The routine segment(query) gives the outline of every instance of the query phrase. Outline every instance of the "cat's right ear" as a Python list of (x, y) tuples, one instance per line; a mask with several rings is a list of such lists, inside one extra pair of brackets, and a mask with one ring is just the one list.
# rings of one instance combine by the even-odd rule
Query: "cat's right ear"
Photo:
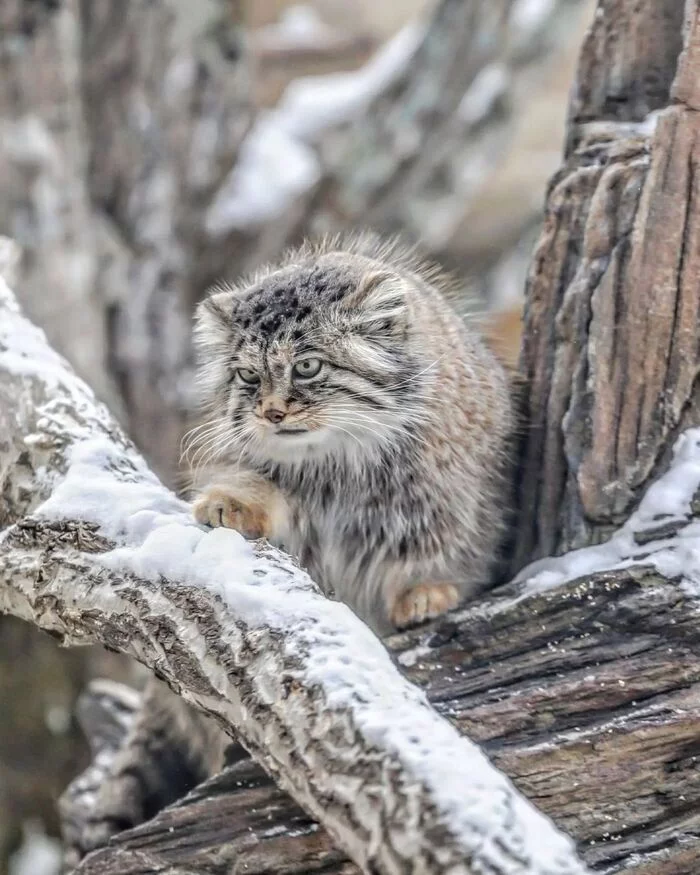
[(194, 334), (197, 345), (202, 349), (214, 350), (222, 346), (229, 344), (235, 332), (235, 312), (238, 307), (238, 296), (235, 290), (218, 286), (214, 291), (201, 301), (196, 309)]

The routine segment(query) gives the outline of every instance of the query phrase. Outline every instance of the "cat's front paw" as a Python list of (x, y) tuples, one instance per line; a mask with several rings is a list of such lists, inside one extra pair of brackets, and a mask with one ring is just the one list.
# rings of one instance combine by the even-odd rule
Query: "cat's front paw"
[(225, 527), (237, 530), (247, 538), (254, 539), (269, 536), (269, 521), (264, 509), (259, 506), (252, 506), (244, 504), (231, 493), (222, 488), (214, 487), (203, 493), (193, 504), (193, 514), (197, 522), (215, 527)]
[(390, 610), (390, 619), (396, 628), (402, 628), (418, 624), (432, 618), (439, 616), (456, 607), (459, 603), (460, 598), (458, 589), (454, 584), (444, 583), (423, 583), (415, 586), (399, 594)]

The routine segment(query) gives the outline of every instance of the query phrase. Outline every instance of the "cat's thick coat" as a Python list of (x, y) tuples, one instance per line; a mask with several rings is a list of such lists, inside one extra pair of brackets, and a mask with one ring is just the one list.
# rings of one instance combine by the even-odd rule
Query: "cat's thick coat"
[(502, 534), (507, 503), (503, 469), (514, 418), (506, 372), (476, 332), (470, 330), (449, 306), (440, 290), (441, 279), (401, 250), (362, 238), (296, 250), (283, 265), (268, 269), (245, 285), (218, 289), (200, 305), (196, 335), (200, 347), (202, 397), (208, 411), (207, 423), (195, 436), (200, 458), (195, 480), (204, 485), (194, 508), (199, 521), (237, 528), (249, 536), (264, 535), (293, 554), (325, 590), (350, 605), (368, 623), (381, 632), (441, 613), (486, 585)]
[[(442, 296), (445, 281), (400, 250), (357, 238), (303, 248), (242, 286), (219, 288), (199, 306), (197, 333), (201, 359), (201, 393), (207, 420), (193, 432), (190, 448), (195, 483), (205, 484), (194, 506), (199, 521), (237, 528), (249, 537), (265, 536), (287, 548), (327, 591), (346, 602), (379, 632), (422, 620), (453, 608), (461, 597), (486, 587), (502, 534), (507, 504), (505, 466), (514, 417), (506, 373), (477, 334), (464, 325)], [(223, 765), (222, 733), (155, 681), (148, 688), (143, 708), (108, 780), (103, 784), (81, 852), (100, 845), (116, 830), (138, 823), (182, 792), (184, 779), (194, 783)], [(180, 782), (171, 773), (176, 752), (181, 751)]]

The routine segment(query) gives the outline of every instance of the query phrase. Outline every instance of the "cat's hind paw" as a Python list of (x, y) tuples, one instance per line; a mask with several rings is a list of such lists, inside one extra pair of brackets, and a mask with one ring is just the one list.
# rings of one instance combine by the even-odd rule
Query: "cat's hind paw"
[(390, 619), (396, 628), (403, 628), (421, 623), (427, 620), (441, 615), (454, 608), (459, 604), (460, 596), (457, 586), (447, 583), (422, 583), (400, 593), (390, 610)]

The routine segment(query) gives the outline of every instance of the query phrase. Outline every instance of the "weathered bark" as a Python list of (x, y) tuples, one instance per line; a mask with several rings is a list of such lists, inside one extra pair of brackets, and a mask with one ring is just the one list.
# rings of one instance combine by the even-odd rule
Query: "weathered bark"
[[(505, 593), (422, 630), (394, 637), (389, 643), (409, 676), (425, 688), (433, 706), (483, 745), (493, 759), (539, 807), (577, 839), (581, 855), (594, 870), (609, 873), (631, 871), (645, 875), (693, 875), (700, 866), (700, 782), (697, 769), (697, 727), (700, 716), (700, 625), (697, 598), (648, 567), (601, 573), (515, 602)], [(293, 875), (314, 872), (342, 875), (359, 871), (337, 853), (331, 838), (283, 794), (259, 767), (247, 760), (235, 764), (148, 823), (113, 838), (109, 847), (88, 857), (78, 871), (83, 875), (135, 875), (155, 870), (172, 875), (185, 868), (215, 875), (226, 865), (241, 873), (285, 872)]]
[(90, 377), (94, 390), (116, 406), (118, 396), (111, 384), (105, 364), (106, 342), (101, 304), (94, 291), (98, 270), (98, 242), (87, 183), (89, 143), (83, 112), (79, 50), (79, 21), (78, 0), (52, 4), (7, 0), (0, 7), (0, 231), (18, 240), (25, 252), (18, 283), (28, 315), (46, 328), (50, 340), (61, 353), (69, 353), (79, 374)]
[(175, 38), (175, 16), (170, 3), (135, 0), (116, 6), (109, 0), (82, 0), (81, 7), (83, 97), (89, 158), (88, 187), (96, 214), (108, 225), (114, 261), (99, 276), (95, 291), (106, 307), (109, 370), (119, 386), (130, 434), (160, 474), (172, 482), (189, 398), (187, 381), (191, 360), (191, 312), (228, 255), (204, 233), (204, 214), (231, 166), (250, 122), (249, 86), (240, 21), (225, 3), (204, 34), (180, 34), (180, 43)]
[(698, 373), (700, 369), (700, 270), (696, 166), (700, 158), (699, 121), (695, 107), (700, 101), (700, 5), (688, 1), (684, 29), (684, 5), (673, 0), (639, 6), (622, 0), (601, 0), (597, 17), (584, 46), (571, 109), (566, 163), (550, 186), (544, 228), (534, 255), (528, 286), (522, 372), (527, 381), (530, 416), (524, 450), (521, 498), (522, 513), (516, 563), (604, 539), (630, 512), (667, 459), (674, 435), (699, 417)]
[(227, 732), (234, 734), (287, 792), (327, 828), (334, 841), (363, 869), (380, 873), (413, 872), (464, 875), (489, 870), (498, 875), (582, 875), (586, 871), (567, 840), (490, 765), (478, 749), (428, 706), (419, 691), (403, 679), (376, 638), (344, 605), (328, 601), (289, 559), (262, 542), (247, 546), (239, 534), (221, 529), (206, 533), (192, 523), (188, 508), (157, 482), (91, 392), (46, 345), (42, 335), (19, 314), (8, 288), (0, 282), (0, 426), (7, 439), (0, 452), (5, 527), (0, 536), (0, 610), (31, 621), (69, 646), (98, 642), (147, 664), (188, 702), (216, 719)]

